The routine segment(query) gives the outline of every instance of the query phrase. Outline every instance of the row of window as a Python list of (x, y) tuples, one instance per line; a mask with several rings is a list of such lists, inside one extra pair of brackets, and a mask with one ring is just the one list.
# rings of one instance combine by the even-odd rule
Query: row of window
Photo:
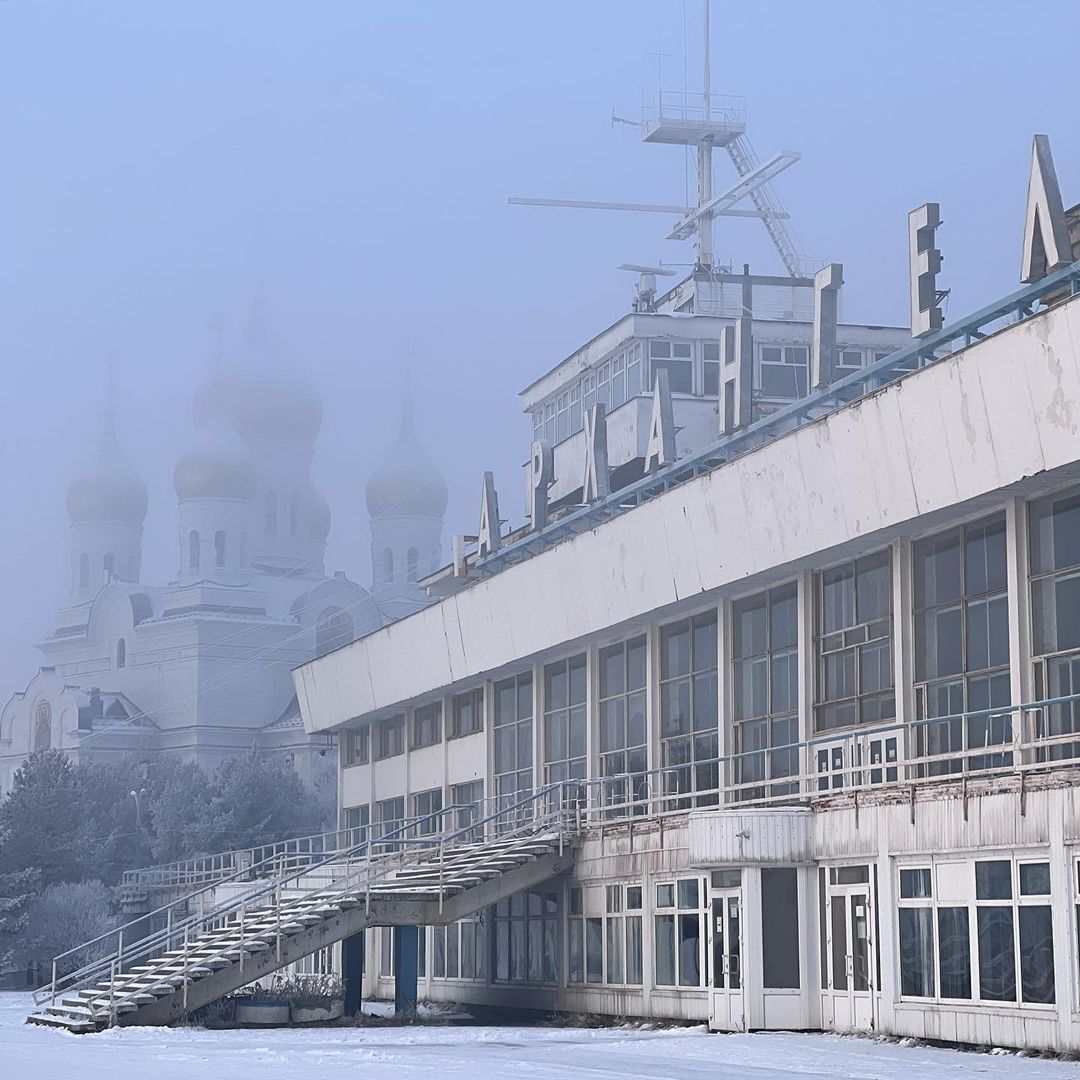
[[(123, 577), (125, 571), (121, 567), (117, 558), (113, 553), (107, 553), (102, 557), (101, 585), (107, 584), (114, 579)], [(91, 563), (89, 554), (84, 552), (79, 555), (78, 565), (77, 588), (82, 591), (91, 588)], [(134, 582), (138, 580), (139, 572), (139, 556), (133, 553), (128, 557), (125, 581)]]
[[(933, 760), (917, 767), (927, 776), (1009, 764), (1011, 686), (1006, 524), (1003, 512), (916, 541), (912, 546), (911, 601), (915, 714), (913, 753)], [(650, 791), (687, 805), (716, 803), (719, 780), (718, 618), (715, 609), (658, 628), (658, 784), (648, 784), (647, 648), (645, 635), (603, 648), (597, 655), (596, 735), (605, 800), (625, 806)], [(813, 578), (813, 731), (818, 734), (887, 724), (896, 717), (894, 575), (891, 550), (883, 550), (816, 573)], [(790, 793), (799, 767), (799, 594), (793, 581), (733, 602), (730, 658), (734, 778), (743, 799)], [(1034, 500), (1029, 506), (1031, 639), (1037, 700), (1058, 699), (1080, 692), (1080, 492)], [(587, 655), (583, 652), (540, 668), (541, 775), (545, 784), (586, 779), (589, 706)], [(506, 800), (528, 796), (534, 781), (534, 676), (531, 670), (492, 684), (494, 794)], [(1080, 735), (1080, 703), (1067, 701), (1046, 708), (1036, 719), (1039, 736)], [(454, 697), (451, 737), (483, 726), (483, 689)], [(375, 759), (404, 752), (404, 713), (381, 722), (372, 734)], [(413, 712), (411, 746), (440, 740), (439, 704)], [(367, 732), (363, 728), (351, 735), (347, 761), (367, 760)], [(1076, 756), (1079, 745), (1063, 739), (1042, 753), (1050, 759)]]
[(1024, 1004), (1053, 1004), (1055, 1000), (1055, 956), (1051, 904), (1051, 877), (1049, 861), (993, 859), (973, 862), (939, 862), (926, 867), (903, 867), (899, 873), (899, 935), (901, 995), (908, 997), (981, 1002), (1018, 1002)]
[[(1018, 857), (902, 865), (898, 871), (898, 977), (900, 997), (946, 1003), (1054, 1005), (1057, 995), (1050, 864), (1044, 859)], [(565, 984), (640, 988), (645, 982), (646, 944), (651, 946), (650, 984), (657, 988), (741, 988), (743, 969), (741, 870), (713, 870), (711, 901), (707, 879), (690, 875), (653, 885), (651, 914), (645, 911), (643, 885), (615, 883), (588, 889), (603, 898), (603, 906), (585, 905), (586, 888), (573, 884), (565, 889)], [(552, 887), (514, 894), (480, 915), (450, 926), (431, 928), (431, 975), (436, 978), (487, 979), (496, 984), (560, 985), (562, 890)], [(819, 869), (820, 986), (827, 991), (870, 993), (880, 989), (881, 975), (875, 868), (863, 865)], [(761, 985), (767, 989), (799, 989), (800, 963), (797, 879), (794, 868), (774, 867), (762, 870)], [(391, 930), (383, 930), (381, 975), (392, 974)], [(1073, 867), (1074, 911), (1080, 938), (1080, 862)], [(427, 974), (425, 931), (421, 931), (420, 975)], [(714, 918), (711, 956), (706, 947), (710, 909)]]
[[(406, 748), (406, 714), (400, 712), (373, 724), (363, 724), (343, 734), (343, 765), (359, 765), (403, 754)], [(447, 737), (456, 738), (480, 732), (484, 727), (484, 687), (478, 688), (452, 697), (450, 721)], [(418, 749), (441, 742), (443, 736), (442, 701), (435, 701), (412, 711), (408, 742), (409, 749)]]
[[(584, 412), (599, 402), (610, 411), (654, 385), (658, 371), (666, 371), (671, 392), (712, 397), (719, 395), (721, 361), (719, 341), (696, 342), (701, 360), (700, 376), (695, 378), (695, 342), (655, 339), (633, 342), (532, 411), (533, 437), (555, 445), (582, 430)], [(793, 400), (807, 395), (809, 388), (809, 347), (801, 345), (787, 346), (760, 345), (757, 350), (754, 390), (767, 399)], [(840, 345), (837, 355), (837, 377), (841, 377), (889, 355), (887, 350)], [(648, 349), (647, 364), (642, 357), (643, 345)]]

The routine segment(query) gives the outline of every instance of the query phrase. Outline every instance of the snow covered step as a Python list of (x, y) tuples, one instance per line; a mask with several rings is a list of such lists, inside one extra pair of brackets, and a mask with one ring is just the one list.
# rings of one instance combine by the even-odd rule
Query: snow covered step
[(33, 1013), (28, 1018), (28, 1022), (35, 1024), (65, 1029), (75, 1034), (83, 1034), (96, 1032), (99, 1028), (98, 1024), (92, 1019), (85, 1019), (80, 1017), (43, 1013)]

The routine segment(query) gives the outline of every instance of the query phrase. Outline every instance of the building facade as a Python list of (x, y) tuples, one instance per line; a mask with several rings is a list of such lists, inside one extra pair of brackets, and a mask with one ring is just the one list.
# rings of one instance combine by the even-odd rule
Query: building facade
[(278, 361), (271, 342), (256, 321), (249, 335), (249, 355), (232, 370), (208, 380), (195, 394), (192, 437), (175, 465), (178, 564), (175, 579), (159, 585), (142, 581), (142, 530), (149, 503), (146, 486), (121, 448), (111, 415), (86, 473), (72, 482), (67, 495), (70, 535), (70, 587), (50, 634), (40, 644), (45, 663), (23, 691), (13, 694), (0, 713), (0, 793), (8, 791), (17, 768), (35, 750), (58, 747), (85, 761), (133, 755), (150, 760), (160, 754), (192, 758), (209, 770), (229, 756), (260, 750), (289, 757), (309, 785), (333, 784), (337, 770), (334, 739), (304, 732), (290, 673), (291, 669), (421, 607), (429, 600), (416, 581), (440, 565), (442, 520), (447, 498), (445, 480), (421, 448), (407, 407), (398, 434), (369, 478), (366, 494), (372, 532), (372, 588), (325, 570), (324, 555), (332, 511), (309, 475), (323, 410), (317, 392)]
[[(912, 343), (804, 399), (806, 408), (747, 417), (745, 428), (649, 474), (639, 460), (622, 488), (539, 529), (514, 533), (427, 580), (436, 604), (297, 669), (296, 682), (306, 729), (341, 739), (341, 824), (378, 834), (447, 806), (464, 825), (537, 792), (564, 800), (582, 822), (574, 870), (539, 891), (515, 897), (466, 922), (421, 933), (421, 995), (489, 1004), (707, 1021), (716, 1030), (792, 1028), (877, 1032), (978, 1044), (1080, 1049), (1080, 695), (1080, 627), (1074, 593), (1080, 576), (1080, 305), (1074, 280), (1048, 286), (961, 332)], [(367, 941), (369, 993), (390, 994), (392, 935), (375, 929)], [(700, 366), (710, 337), (684, 316), (677, 329)], [(576, 488), (577, 467), (558, 470), (553, 502)], [(651, 348), (641, 347), (641, 386), (656, 385)], [(541, 393), (530, 388), (525, 403), (547, 424)], [(672, 408), (698, 408), (696, 367), (685, 402)], [(889, 346), (863, 327), (862, 349)], [(573, 441), (569, 416), (555, 443)], [(713, 440), (724, 428), (713, 402)]]

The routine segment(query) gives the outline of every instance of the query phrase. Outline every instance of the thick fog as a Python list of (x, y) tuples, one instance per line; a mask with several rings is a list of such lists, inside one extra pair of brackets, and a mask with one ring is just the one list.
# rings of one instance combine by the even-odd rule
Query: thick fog
[[(1, 567), (0, 698), (24, 686), (40, 662), (35, 647), (68, 589), (66, 487), (97, 444), (113, 361), (118, 437), (150, 488), (142, 580), (166, 582), (177, 570), (173, 465), (188, 438), (191, 396), (216, 363), (235, 359), (251, 297), (261, 291), (282, 350), (321, 390), (325, 414), (312, 472), (334, 512), (326, 567), (370, 581), (364, 480), (395, 432), (407, 383), (421, 438), (448, 478), (451, 499), (445, 534), (475, 530), (482, 469), (495, 468), (505, 516), (522, 519), (520, 466), (531, 438), (516, 392), (627, 310), (633, 281), (617, 263), (688, 262), (690, 247), (662, 239), (671, 223), (661, 216), (508, 207), (507, 194), (677, 203), (694, 180), (679, 148), (642, 146), (633, 128), (610, 125), (612, 105), (629, 117), (656, 87), (659, 48), (666, 87), (700, 89), (698, 0), (395, 1), (327, 0), (0, 2), (0, 353), (4, 372), (0, 442)], [(959, 315), (1016, 288), (1031, 134), (1049, 133), (1067, 206), (1080, 200), (1080, 138), (1062, 48), (1072, 3), (793, 3), (713, 4), (713, 90), (748, 96), (751, 135), (761, 157), (792, 148), (804, 158), (775, 184), (809, 256), (845, 263), (845, 317), (874, 322), (906, 322), (906, 212), (926, 199), (941, 202), (950, 314)], [(758, 222), (725, 220), (716, 229), (720, 257), (766, 273), (781, 270)], [(730, 167), (718, 161), (717, 184), (728, 183)]]

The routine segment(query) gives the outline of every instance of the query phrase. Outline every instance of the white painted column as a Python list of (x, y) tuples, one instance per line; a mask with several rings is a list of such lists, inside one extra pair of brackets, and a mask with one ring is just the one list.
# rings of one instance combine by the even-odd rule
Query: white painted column
[(1013, 497), (1006, 504), (1006, 540), (1011, 694), (1014, 705), (1032, 701), (1034, 693), (1031, 659), (1029, 574), (1029, 552), (1028, 525), (1025, 500)]
[[(814, 737), (815, 656), (814, 629), (814, 581), (812, 571), (804, 570), (799, 575), (797, 585), (798, 604), (799, 710), (798, 740), (805, 745)], [(804, 776), (811, 777), (817, 767), (811, 747), (804, 745), (800, 757), (800, 771)], [(812, 778), (808, 786), (813, 787)]]
[[(912, 547), (910, 541), (903, 539), (892, 542), (891, 549), (893, 667), (896, 707), (896, 722), (909, 725), (915, 718), (914, 683), (914, 646), (911, 597), (912, 567)], [(909, 753), (913, 751), (913, 744), (906, 748)]]
[(601, 800), (599, 749), (599, 648), (593, 644), (586, 649), (587, 669), (586, 692), (586, 776), (590, 782), (587, 786), (587, 808), (599, 811)]
[(659, 809), (658, 797), (663, 794), (663, 781), (661, 775), (651, 770), (658, 770), (662, 763), (660, 744), (660, 659), (659, 628), (657, 624), (651, 624), (647, 632), (647, 660), (648, 684), (646, 696), (647, 708), (647, 765), (650, 773), (652, 804), (650, 811)]
[[(732, 639), (732, 602), (727, 599), (721, 599), (717, 609), (718, 653), (717, 697), (718, 705), (718, 756), (722, 759), (728, 758), (735, 753), (736, 745), (733, 726), (733, 700), (731, 670)], [(718, 771), (720, 785), (725, 792), (735, 778), (735, 770), (731, 761), (723, 761)], [(721, 797), (721, 803), (729, 800)]]

